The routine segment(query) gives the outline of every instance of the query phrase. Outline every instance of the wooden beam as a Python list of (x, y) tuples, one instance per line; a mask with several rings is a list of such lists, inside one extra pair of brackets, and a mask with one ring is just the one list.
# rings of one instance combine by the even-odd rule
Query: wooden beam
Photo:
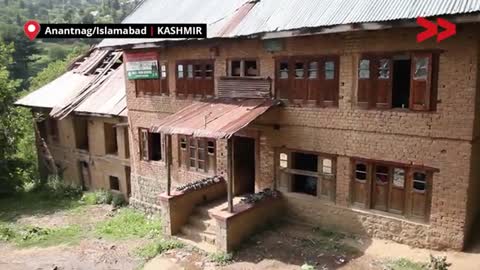
[(171, 135), (165, 135), (165, 161), (167, 169), (167, 195), (170, 196), (171, 192)]
[(228, 210), (231, 213), (233, 213), (233, 191), (234, 171), (234, 167), (233, 169), (234, 164), (233, 160), (234, 154), (234, 137), (233, 137), (228, 140), (227, 145), (227, 151), (228, 161), (227, 165), (228, 169), (228, 175), (227, 190)]

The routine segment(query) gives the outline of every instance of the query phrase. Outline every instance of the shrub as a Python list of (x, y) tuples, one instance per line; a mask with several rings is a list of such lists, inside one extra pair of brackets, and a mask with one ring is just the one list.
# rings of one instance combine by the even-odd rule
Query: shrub
[(111, 202), (114, 207), (118, 207), (125, 206), (127, 204), (123, 194), (115, 193), (113, 194), (112, 195), (112, 200)]
[(80, 196), (83, 192), (81, 187), (70, 185), (65, 183), (59, 176), (55, 175), (50, 175), (47, 180), (47, 181), (44, 185), (35, 187), (33, 191), (41, 192), (48, 198), (62, 199), (63, 198), (76, 198)]
[(430, 254), (430, 261), (427, 266), (427, 269), (430, 270), (448, 270), (448, 269), (451, 265), (452, 264), (447, 262), (447, 257), (445, 256), (442, 257), (440, 256), (437, 257)]
[(112, 202), (113, 196), (112, 192), (104, 190), (100, 190), (95, 192), (96, 196), (96, 204), (109, 204)]
[(211, 253), (209, 256), (210, 261), (213, 262), (214, 262), (219, 265), (226, 265), (232, 262), (233, 258), (233, 254), (232, 253), (218, 252), (216, 253)]
[(156, 255), (164, 253), (164, 252), (172, 249), (181, 248), (185, 245), (184, 244), (178, 241), (169, 239), (163, 239), (158, 242), (151, 243), (137, 250), (137, 255), (147, 260), (148, 260), (156, 256)]
[(16, 233), (14, 229), (7, 225), (0, 224), (0, 241), (9, 241), (15, 238), (16, 237)]

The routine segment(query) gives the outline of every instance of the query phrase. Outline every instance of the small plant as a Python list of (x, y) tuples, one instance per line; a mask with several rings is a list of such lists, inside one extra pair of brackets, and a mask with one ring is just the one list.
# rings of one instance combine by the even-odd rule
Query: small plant
[(434, 256), (430, 254), (430, 261), (427, 265), (427, 269), (430, 270), (448, 270), (448, 269), (451, 265), (452, 264), (447, 262), (447, 257), (445, 256)]
[(175, 240), (169, 239), (163, 239), (158, 242), (151, 243), (137, 250), (137, 255), (147, 260), (151, 259), (152, 258), (169, 250), (180, 248), (184, 246), (181, 242)]
[(277, 191), (267, 188), (262, 191), (257, 193), (252, 194), (248, 194), (243, 197), (240, 202), (246, 204), (254, 204), (258, 202), (267, 198), (275, 198), (279, 196), (279, 194)]
[(97, 194), (94, 192), (88, 192), (83, 194), (80, 201), (87, 205), (93, 205), (97, 204)]
[(176, 190), (182, 192), (186, 192), (200, 189), (204, 187), (212, 185), (219, 182), (224, 181), (224, 178), (220, 176), (213, 176), (215, 177), (210, 177), (196, 181), (177, 187)]
[(112, 192), (105, 190), (100, 190), (95, 192), (97, 200), (96, 199), (96, 204), (109, 204), (112, 202), (113, 196)]
[(9, 241), (15, 238), (16, 237), (16, 233), (14, 229), (7, 225), (0, 224), (0, 241)]
[(38, 240), (42, 240), (47, 236), (49, 235), (50, 231), (50, 229), (43, 228), (39, 227), (32, 227), (22, 230), (21, 234), (21, 240), (24, 241), (32, 240), (33, 239)]
[(306, 263), (301, 266), (301, 270), (315, 270), (315, 267), (311, 265), (310, 265), (307, 263)]
[(232, 262), (233, 258), (233, 254), (232, 253), (218, 252), (216, 253), (211, 253), (209, 256), (209, 260), (212, 262), (214, 262), (219, 265), (226, 265)]
[(390, 261), (385, 265), (385, 269), (390, 270), (423, 270), (425, 269), (424, 264), (415, 262), (413, 262), (405, 258), (401, 258), (396, 260)]
[(112, 193), (112, 199), (111, 203), (114, 207), (118, 207), (125, 206), (127, 203), (125, 199), (123, 194), (114, 193), (113, 195)]
[(81, 187), (72, 185), (65, 183), (61, 177), (57, 175), (50, 175), (48, 178), (46, 183), (42, 186), (34, 187), (34, 191), (41, 192), (47, 198), (56, 199), (73, 198), (77, 198), (82, 195), (82, 191)]

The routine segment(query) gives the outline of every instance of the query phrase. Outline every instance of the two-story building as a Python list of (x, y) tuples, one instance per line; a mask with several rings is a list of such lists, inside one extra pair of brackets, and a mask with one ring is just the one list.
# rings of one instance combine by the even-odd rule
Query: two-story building
[(41, 177), (45, 178), (49, 175), (57, 173), (67, 183), (79, 185), (88, 190), (104, 189), (123, 193), (127, 199), (130, 195), (130, 156), (124, 76), (122, 61), (122, 53), (105, 50), (92, 50), (85, 55), (75, 60), (64, 74), (39, 89), (34, 91), (17, 101), (16, 105), (31, 108), (35, 121), (37, 150)]
[[(278, 191), (286, 211), (280, 214), (291, 221), (325, 226), (422, 247), (464, 249), (473, 229), (472, 225), (479, 212), (480, 173), (478, 163), (480, 155), (479, 133), (480, 87), (480, 3), (474, 0), (402, 1), (333, 1), (275, 0), (246, 1), (146, 0), (123, 23), (207, 23), (209, 38), (201, 40), (120, 39), (103, 40), (99, 47), (124, 49), (126, 74), (135, 73), (140, 63), (153, 63), (149, 72), (159, 75), (154, 79), (140, 79), (126, 75), (127, 107), (131, 139), (132, 191), (131, 203), (139, 207), (161, 211), (166, 218), (168, 231), (223, 250), (232, 250), (252, 230), (251, 226), (269, 214), (268, 205), (239, 202), (238, 196), (269, 188)], [(421, 16), (434, 20), (439, 16), (457, 24), (456, 35), (437, 42), (434, 37), (423, 42), (416, 42), (416, 35), (424, 30), (414, 20)], [(210, 181), (214, 175), (220, 180)]]

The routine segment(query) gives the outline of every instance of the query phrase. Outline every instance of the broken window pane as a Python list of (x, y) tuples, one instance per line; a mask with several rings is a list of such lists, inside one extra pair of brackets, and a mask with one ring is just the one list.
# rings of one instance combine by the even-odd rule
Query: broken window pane
[(394, 168), (393, 173), (393, 184), (394, 186), (403, 188), (404, 187), (405, 179), (405, 170), (401, 168)]
[(362, 79), (369, 79), (370, 77), (370, 60), (366, 59), (361, 59), (359, 65), (359, 78)]
[(240, 76), (241, 70), (241, 61), (237, 60), (239, 61), (232, 61), (231, 64), (231, 76)]
[(367, 168), (366, 164), (361, 163), (357, 163), (356, 165), (356, 169), (355, 174), (356, 180), (362, 181), (366, 181), (367, 177)]
[(379, 62), (379, 66), (378, 73), (379, 71), (378, 78), (379, 79), (389, 79), (390, 77), (389, 60), (390, 59), (380, 59)]
[(162, 64), (161, 67), (161, 78), (166, 78), (167, 76), (167, 68), (166, 64)]
[(375, 169), (376, 170), (375, 172), (376, 182), (379, 184), (387, 184), (388, 182), (389, 171), (388, 167), (384, 166), (376, 166)]
[(185, 137), (181, 137), (183, 138), (180, 138), (180, 146), (181, 150), (186, 150), (187, 146), (187, 142)]
[(426, 183), (427, 177), (425, 173), (421, 172), (414, 172), (413, 175), (413, 187), (415, 191), (420, 191), (422, 192), (426, 190)]
[(191, 64), (190, 63), (187, 67), (187, 77), (189, 78), (193, 78), (193, 65)]
[(209, 156), (210, 155), (214, 155), (215, 153), (215, 142), (213, 141), (208, 141), (207, 148)]
[(109, 182), (111, 191), (112, 190), (120, 191), (120, 185), (119, 178), (114, 176), (109, 176)]
[(201, 65), (196, 64), (195, 66), (194, 64), (194, 77), (197, 78), (201, 78), (202, 76), (202, 69)]
[(287, 79), (288, 77), (288, 62), (281, 62), (280, 65), (280, 78), (283, 79)]
[(283, 168), (288, 168), (288, 155), (285, 153), (280, 153), (280, 167)]
[(318, 62), (316, 61), (314, 61), (309, 63), (308, 74), (308, 78), (312, 79), (316, 79), (318, 76)]
[(257, 63), (256, 61), (245, 61), (244, 64), (244, 72), (245, 76), (258, 76)]
[(177, 67), (177, 77), (179, 78), (183, 78), (184, 76), (184, 72), (182, 63), (181, 65), (180, 63)]
[(300, 78), (304, 78), (304, 64), (302, 62), (299, 62), (295, 63), (295, 78), (302, 79)]
[(205, 69), (205, 77), (208, 78), (212, 78), (213, 76), (213, 66), (210, 64), (206, 64)]
[(325, 80), (333, 80), (335, 76), (335, 63), (332, 61), (326, 61), (325, 64)]
[(322, 164), (322, 169), (323, 173), (327, 174), (331, 174), (332, 172), (332, 160), (330, 159), (323, 159)]
[(429, 59), (428, 57), (422, 57), (420, 58), (416, 58), (415, 65), (415, 70), (414, 79), (419, 80), (426, 80), (428, 75), (428, 71)]

